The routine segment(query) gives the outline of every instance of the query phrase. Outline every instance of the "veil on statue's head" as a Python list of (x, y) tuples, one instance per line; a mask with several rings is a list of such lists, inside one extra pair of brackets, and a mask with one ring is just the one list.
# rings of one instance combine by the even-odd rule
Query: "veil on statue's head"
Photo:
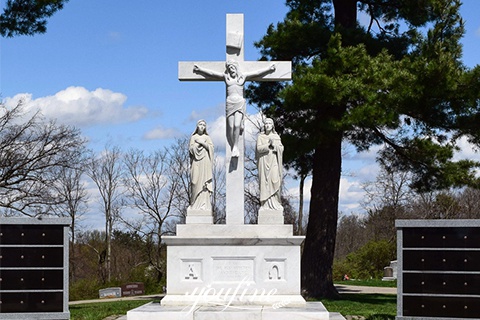
[(262, 125), (261, 133), (266, 133), (265, 126), (266, 121), (269, 120), (272, 122), (272, 130), (271, 132), (275, 134), (277, 134), (276, 130), (275, 129), (275, 123), (272, 118), (265, 118), (263, 122), (264, 122), (263, 127)]
[(197, 134), (198, 128), (198, 126), (202, 121), (205, 125), (205, 129), (204, 134), (207, 135), (208, 135), (207, 128), (207, 124), (205, 120), (201, 119), (197, 121), (196, 127), (193, 133), (192, 132), (192, 136), (196, 134)]

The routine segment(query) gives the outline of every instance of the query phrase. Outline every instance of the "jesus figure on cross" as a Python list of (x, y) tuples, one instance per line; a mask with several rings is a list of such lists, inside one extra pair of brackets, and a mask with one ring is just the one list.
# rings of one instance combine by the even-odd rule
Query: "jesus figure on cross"
[(238, 146), (239, 136), (243, 133), (244, 127), (244, 117), (246, 113), (246, 101), (243, 94), (245, 81), (255, 77), (261, 76), (276, 71), (275, 63), (267, 68), (253, 71), (248, 73), (242, 73), (239, 69), (239, 63), (234, 60), (228, 60), (226, 63), (226, 69), (223, 73), (201, 67), (194, 63), (194, 72), (216, 79), (223, 79), (226, 84), (227, 95), (226, 102), (226, 124), (227, 129), (226, 136), (231, 149), (231, 157), (239, 157), (239, 150)]

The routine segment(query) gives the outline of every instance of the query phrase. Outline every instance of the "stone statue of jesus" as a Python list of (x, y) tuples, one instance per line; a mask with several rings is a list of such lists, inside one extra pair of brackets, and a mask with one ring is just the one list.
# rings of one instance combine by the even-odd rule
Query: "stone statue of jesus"
[(199, 73), (207, 77), (224, 80), (227, 88), (226, 107), (227, 140), (231, 149), (231, 157), (239, 157), (239, 150), (238, 146), (239, 136), (243, 133), (244, 127), (244, 118), (246, 111), (246, 101), (244, 97), (244, 85), (246, 80), (273, 72), (277, 69), (273, 63), (269, 68), (262, 69), (247, 73), (242, 73), (239, 69), (239, 63), (234, 60), (228, 60), (226, 63), (226, 67), (225, 72), (222, 73), (201, 67), (196, 64), (195, 63), (193, 72)]

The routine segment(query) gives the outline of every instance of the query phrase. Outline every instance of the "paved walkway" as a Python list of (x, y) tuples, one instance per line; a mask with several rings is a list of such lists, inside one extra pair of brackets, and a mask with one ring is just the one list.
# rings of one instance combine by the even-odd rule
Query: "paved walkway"
[[(339, 293), (352, 293), (375, 294), (397, 294), (397, 288), (385, 287), (373, 287), (363, 286), (341, 285), (335, 285)], [(88, 300), (74, 301), (69, 302), (70, 305), (90, 303), (107, 302), (115, 301), (138, 300), (145, 300), (158, 299), (162, 298), (165, 294), (160, 294), (158, 295), (152, 295), (138, 296), (117, 298), (103, 299)], [(111, 316), (103, 320), (127, 320), (126, 315), (120, 315), (116, 316)]]
[[(350, 285), (335, 285), (339, 293), (350, 293), (379, 294), (397, 294), (397, 288), (385, 287), (356, 286)], [(86, 300), (72, 301), (69, 302), (69, 305), (84, 304), (88, 303), (109, 302), (115, 301), (138, 300), (143, 300), (160, 299), (164, 297), (164, 294), (159, 294), (155, 295), (151, 295), (137, 296), (117, 298), (99, 299)]]
[(387, 287), (375, 287), (363, 286), (341, 285), (335, 285), (339, 293), (353, 293), (374, 294), (397, 294), (397, 288)]
[(84, 304), (91, 303), (95, 303), (110, 302), (117, 301), (138, 300), (147, 300), (158, 299), (158, 300), (164, 297), (164, 294), (159, 294), (157, 295), (152, 295), (134, 296), (128, 297), (114, 298), (96, 299), (88, 300), (70, 301), (69, 304), (70, 305)]

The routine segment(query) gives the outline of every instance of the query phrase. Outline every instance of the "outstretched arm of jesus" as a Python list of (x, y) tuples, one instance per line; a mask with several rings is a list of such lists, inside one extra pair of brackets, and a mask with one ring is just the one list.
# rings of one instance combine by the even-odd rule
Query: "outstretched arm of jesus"
[(258, 70), (251, 72), (248, 73), (244, 73), (244, 75), (247, 79), (250, 78), (261, 76), (275, 71), (276, 69), (276, 68), (275, 64), (273, 64), (267, 68)]
[(224, 74), (219, 72), (201, 67), (196, 64), (194, 64), (194, 68), (193, 69), (194, 73), (199, 73), (209, 77), (224, 79)]

